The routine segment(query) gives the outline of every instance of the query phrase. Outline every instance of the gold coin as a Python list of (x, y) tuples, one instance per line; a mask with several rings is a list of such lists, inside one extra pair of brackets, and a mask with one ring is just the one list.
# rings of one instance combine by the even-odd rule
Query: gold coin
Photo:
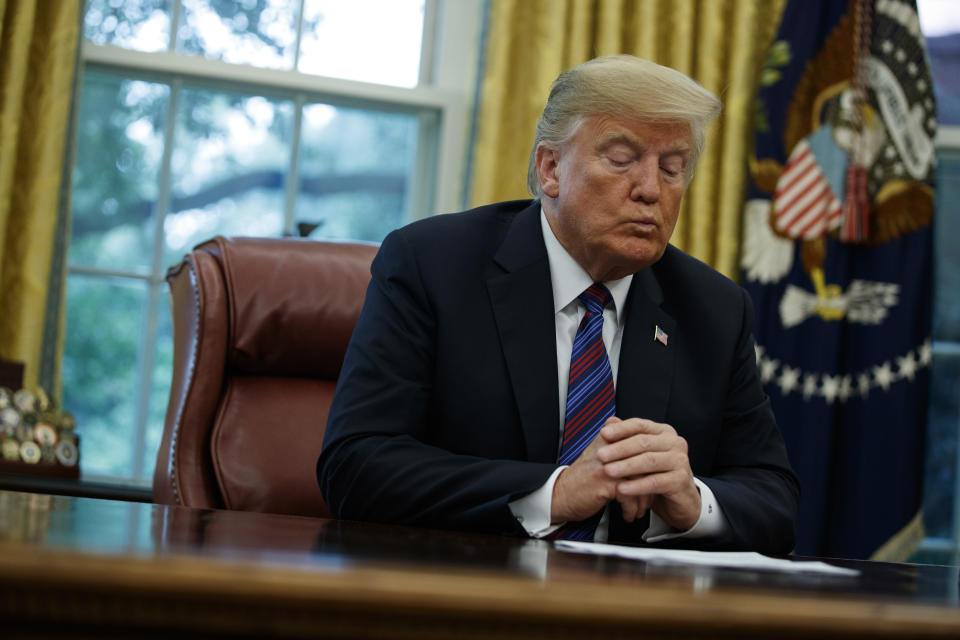
[(78, 460), (78, 448), (71, 442), (66, 440), (62, 440), (55, 446), (55, 454), (58, 461), (65, 466), (72, 467), (76, 465)]
[(16, 409), (11, 406), (0, 409), (0, 423), (9, 431), (11, 431), (21, 424), (21, 415)]
[(42, 455), (41, 447), (35, 442), (31, 441), (23, 441), (20, 446), (20, 456), (23, 461), (30, 464), (35, 464), (41, 461)]
[(55, 445), (58, 439), (56, 429), (51, 424), (40, 422), (34, 428), (34, 437), (36, 441), (42, 445)]
[(20, 458), (20, 444), (15, 438), (6, 438), (2, 445), (2, 455), (5, 460), (12, 461), (18, 461)]
[(64, 411), (61, 416), (60, 427), (63, 429), (71, 430), (75, 429), (76, 425), (75, 419), (73, 415), (69, 412)]
[(14, 393), (13, 400), (14, 405), (23, 413), (32, 413), (35, 409), (36, 403), (36, 399), (32, 392), (26, 389), (20, 389)]
[(48, 396), (42, 388), (38, 387), (34, 392), (34, 394), (36, 401), (36, 410), (39, 412), (45, 412), (50, 406), (50, 401)]
[(34, 431), (33, 426), (25, 422), (23, 422), (14, 429), (14, 433), (18, 439), (22, 442), (34, 439)]

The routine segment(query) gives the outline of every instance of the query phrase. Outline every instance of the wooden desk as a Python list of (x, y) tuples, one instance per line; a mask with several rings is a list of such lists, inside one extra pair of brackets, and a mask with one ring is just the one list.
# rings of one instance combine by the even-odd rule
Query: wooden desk
[(171, 637), (176, 634), (240, 637), (509, 638), (819, 637), (960, 637), (958, 568), (845, 561), (835, 563), (861, 570), (858, 577), (832, 577), (699, 567), (660, 567), (641, 562), (563, 553), (544, 542), (307, 518), (162, 506), (139, 503), (0, 491), (0, 633), (3, 637), (66, 636)]

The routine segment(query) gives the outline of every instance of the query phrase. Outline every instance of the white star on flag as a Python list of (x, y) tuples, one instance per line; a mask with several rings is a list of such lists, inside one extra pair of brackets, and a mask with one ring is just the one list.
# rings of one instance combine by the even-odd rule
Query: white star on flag
[(783, 395), (787, 395), (792, 391), (798, 387), (800, 378), (801, 371), (799, 370), (785, 365), (779, 378), (778, 383), (781, 389)]
[(803, 394), (805, 399), (809, 400), (815, 393), (818, 386), (818, 378), (817, 374), (811, 374), (809, 373), (804, 376), (803, 387)]
[(824, 374), (822, 380), (821, 394), (828, 404), (833, 404), (839, 393), (841, 380), (840, 376), (832, 376)]
[(914, 358), (913, 352), (908, 352), (905, 356), (896, 358), (899, 370), (898, 372), (900, 377), (913, 380), (917, 370), (917, 364)]
[(894, 376), (889, 362), (885, 362), (881, 365), (873, 367), (874, 376), (878, 385), (885, 391), (889, 390), (890, 386), (894, 380)]
[(865, 398), (868, 396), (871, 386), (871, 382), (869, 374), (865, 373), (860, 373), (858, 376), (858, 389), (861, 396)]
[(838, 397), (841, 402), (845, 402), (849, 399), (853, 392), (852, 385), (852, 375), (845, 375), (841, 377), (838, 393)]
[(771, 382), (775, 377), (777, 369), (779, 366), (779, 360), (773, 359), (766, 359), (761, 364), (761, 379), (764, 384)]

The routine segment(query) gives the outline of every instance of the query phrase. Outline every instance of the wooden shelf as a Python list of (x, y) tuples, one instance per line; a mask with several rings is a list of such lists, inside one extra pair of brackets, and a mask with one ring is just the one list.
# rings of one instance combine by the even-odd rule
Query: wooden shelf
[(45, 478), (56, 478), (79, 479), (80, 474), (79, 465), (69, 467), (58, 464), (43, 463), (31, 464), (23, 462), (17, 462), (5, 460), (0, 460), (0, 474), (17, 474), (44, 477)]

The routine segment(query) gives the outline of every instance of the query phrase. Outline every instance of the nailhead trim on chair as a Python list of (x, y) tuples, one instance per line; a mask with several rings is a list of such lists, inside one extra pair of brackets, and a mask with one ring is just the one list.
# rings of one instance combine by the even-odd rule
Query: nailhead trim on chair
[(193, 381), (198, 353), (200, 321), (200, 298), (197, 275), (192, 260), (188, 255), (185, 260), (194, 296), (194, 310), (197, 320), (197, 331), (193, 332), (193, 339), (191, 351), (191, 359), (188, 365), (185, 383), (188, 391), (183, 397), (183, 400), (177, 410), (176, 418), (171, 431), (170, 458), (169, 462), (171, 487), (176, 504), (184, 505), (177, 483), (177, 447), (179, 440), (179, 433), (183, 418), (186, 398)]

